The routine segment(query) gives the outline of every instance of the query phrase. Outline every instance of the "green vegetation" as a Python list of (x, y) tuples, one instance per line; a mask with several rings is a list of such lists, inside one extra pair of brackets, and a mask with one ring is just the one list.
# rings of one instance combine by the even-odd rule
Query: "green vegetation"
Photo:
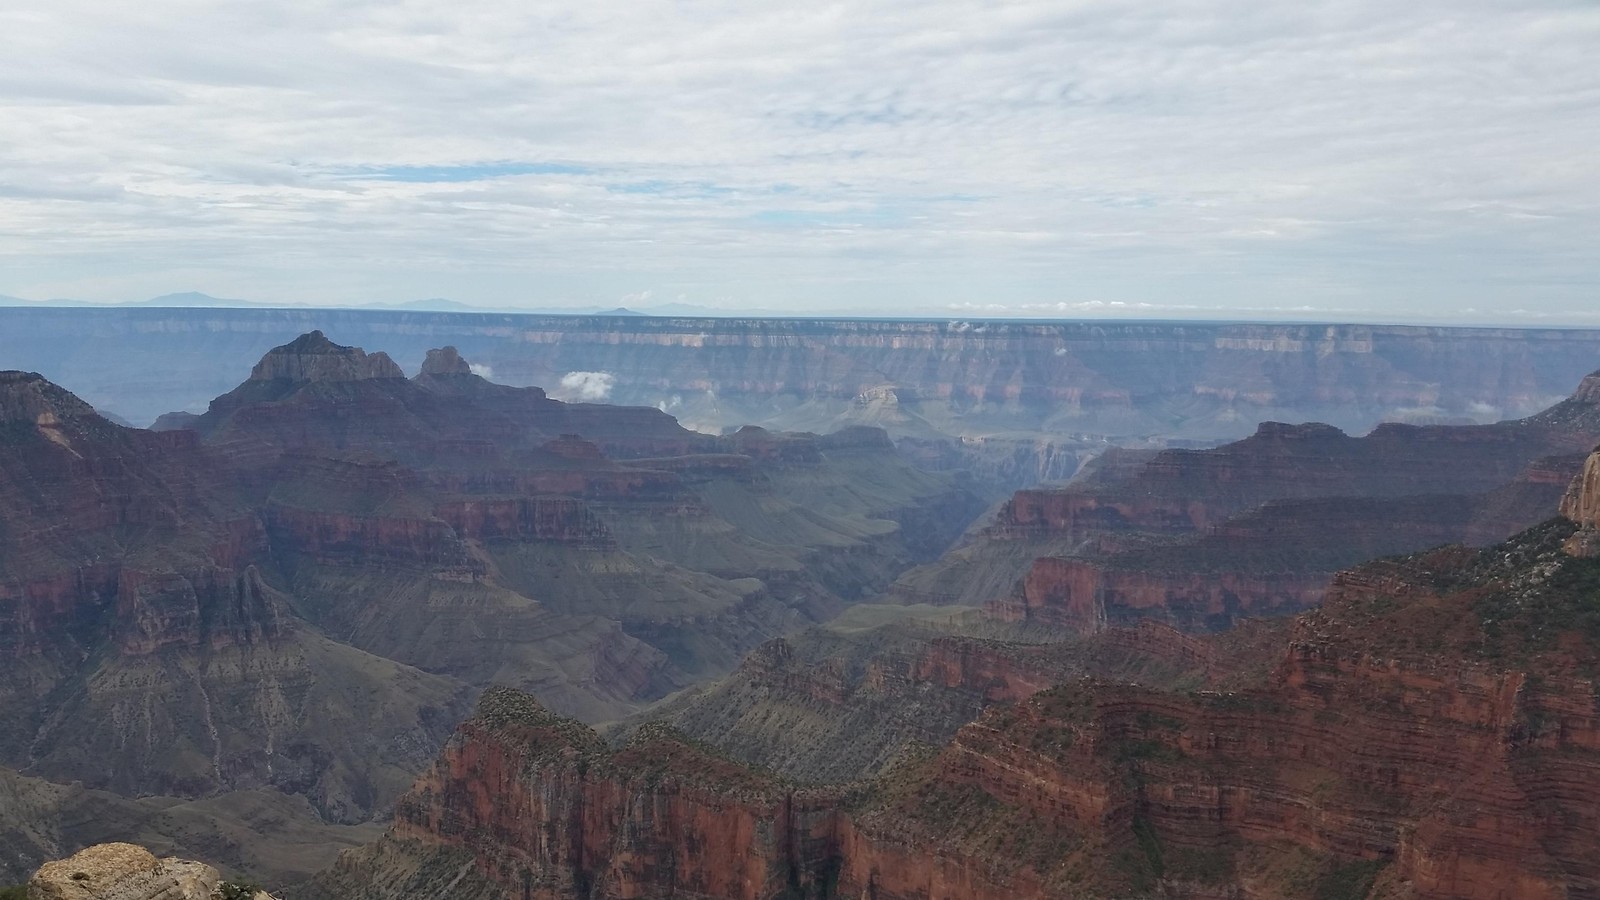
[(1453, 587), (1466, 588), (1481, 584), (1491, 589), (1474, 604), (1483, 626), (1488, 655), (1522, 663), (1529, 654), (1551, 649), (1561, 634), (1576, 631), (1592, 643), (1600, 639), (1600, 559), (1578, 559), (1567, 556), (1560, 547), (1575, 529), (1567, 522), (1548, 522), (1517, 536), (1506, 544), (1485, 550), (1471, 570)]
[(1158, 740), (1141, 739), (1120, 742), (1117, 747), (1119, 757), (1126, 762), (1131, 760), (1173, 763), (1179, 762), (1186, 758), (1182, 750), (1177, 747)]
[(218, 887), (217, 893), (220, 900), (252, 900), (258, 892), (262, 892), (263, 888), (253, 882), (221, 882)]
[(25, 884), (19, 885), (0, 887), (0, 900), (26, 900), (27, 894), (27, 888)]
[(1134, 845), (1118, 851), (1113, 858), (1113, 864), (1128, 876), (1130, 886), (1135, 893), (1144, 894), (1153, 891), (1165, 873), (1164, 855), (1161, 841), (1149, 819), (1142, 815), (1137, 815), (1132, 822), (1132, 831), (1135, 841)]
[(1313, 900), (1360, 900), (1367, 897), (1379, 872), (1388, 865), (1389, 860), (1381, 858), (1348, 863), (1326, 873), (1318, 881), (1313, 892)]
[(1140, 711), (1135, 718), (1140, 729), (1147, 732), (1152, 730), (1159, 729), (1171, 731), (1182, 731), (1186, 724), (1183, 720), (1148, 711)]
[(1174, 847), (1166, 850), (1162, 856), (1166, 876), (1179, 881), (1211, 885), (1227, 884), (1234, 876), (1234, 847)]

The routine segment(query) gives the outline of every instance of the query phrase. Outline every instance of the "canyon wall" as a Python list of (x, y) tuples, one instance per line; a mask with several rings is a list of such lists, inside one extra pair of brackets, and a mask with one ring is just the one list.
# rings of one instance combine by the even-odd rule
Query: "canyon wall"
[[(910, 671), (930, 683), (998, 691), (996, 704), (934, 751), (912, 747), (873, 781), (809, 788), (739, 764), (673, 730), (648, 725), (619, 747), (511, 692), (494, 692), (400, 805), (395, 826), (378, 844), (348, 853), (309, 888), (310, 897), (390, 898), (429, 888), (446, 897), (835, 897), (919, 898), (1080, 897), (1259, 898), (1311, 896), (1469, 900), (1588, 897), (1600, 890), (1600, 734), (1597, 621), (1585, 610), (1600, 563), (1563, 553), (1575, 524), (1554, 521), (1483, 552), (1454, 548), (1364, 566), (1338, 576), (1324, 606), (1273, 634), (1275, 664), (1223, 671), (1243, 655), (1231, 636), (1191, 639), (1149, 624), (1120, 633), (1118, 647), (1165, 644), (1194, 672), (1208, 672), (1202, 687), (1077, 677), (1043, 690), (1021, 675), (1021, 657), (938, 641)], [(794, 649), (772, 644), (751, 672), (829, 707), (866, 683), (791, 665)], [(452, 876), (473, 885), (465, 894), (436, 889)]]
[(880, 425), (899, 435), (978, 435), (1022, 432), (1138, 438), (1145, 435), (1213, 439), (1243, 436), (1260, 420), (1322, 421), (1360, 432), (1388, 418), (1412, 421), (1483, 421), (1529, 414), (1555, 401), (1600, 363), (1600, 331), (1337, 325), (1242, 325), (1108, 322), (933, 322), (866, 320), (760, 320), (267, 309), (52, 309), (0, 308), (0, 355), (13, 367), (48, 372), (91, 402), (142, 424), (171, 409), (199, 412), (209, 399), (231, 388), (230, 362), (254, 357), (298, 334), (317, 328), (398, 360), (422, 360), (426, 350), (449, 343), (504, 382), (557, 390), (568, 373), (605, 373), (585, 398), (664, 408), (694, 426), (713, 430), (757, 422), (793, 430), (829, 431), (849, 422)]

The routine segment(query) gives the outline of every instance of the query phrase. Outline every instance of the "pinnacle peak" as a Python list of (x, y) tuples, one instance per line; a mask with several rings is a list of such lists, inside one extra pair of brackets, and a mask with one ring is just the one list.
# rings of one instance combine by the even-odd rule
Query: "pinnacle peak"
[(421, 370), (421, 375), (473, 375), (470, 365), (453, 345), (429, 350)]
[(347, 351), (353, 348), (332, 342), (322, 330), (312, 330), (301, 335), (278, 349), (286, 349), (298, 352), (338, 352)]
[(269, 351), (253, 369), (250, 378), (253, 382), (281, 379), (296, 381), (353, 381), (384, 378), (404, 378), (403, 372), (386, 354), (379, 352), (370, 355), (360, 348), (333, 343), (321, 330), (313, 330)]

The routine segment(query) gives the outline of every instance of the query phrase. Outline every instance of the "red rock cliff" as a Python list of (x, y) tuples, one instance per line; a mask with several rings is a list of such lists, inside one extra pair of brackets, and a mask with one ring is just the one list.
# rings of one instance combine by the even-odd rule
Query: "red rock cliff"
[[(769, 897), (831, 885), (842, 896), (971, 898), (1113, 896), (1242, 897), (1312, 896), (1335, 888), (1438, 900), (1591, 896), (1600, 882), (1600, 697), (1592, 678), (1600, 653), (1578, 612), (1600, 562), (1564, 556), (1559, 548), (1574, 526), (1548, 525), (1489, 551), (1448, 550), (1364, 567), (1338, 577), (1323, 608), (1297, 619), (1272, 671), (1248, 676), (1237, 691), (1173, 691), (1086, 679), (1035, 693), (1021, 681), (1003, 690), (1027, 699), (991, 709), (935, 755), (910, 760), (869, 786), (802, 791), (656, 732), (620, 751), (606, 750), (594, 735), (535, 710), (517, 719), (490, 703), (404, 803), (385, 845), (349, 856), (324, 886), (374, 883), (404, 855), (412, 872), (465, 855), (503, 892), (552, 897), (579, 887), (594, 897), (636, 897), (678, 892), (693, 896)], [(1002, 687), (1018, 673), (953, 644), (923, 659), (919, 678)], [(1172, 633), (1194, 665), (1208, 667), (1224, 654)], [(513, 695), (500, 705), (528, 709)]]

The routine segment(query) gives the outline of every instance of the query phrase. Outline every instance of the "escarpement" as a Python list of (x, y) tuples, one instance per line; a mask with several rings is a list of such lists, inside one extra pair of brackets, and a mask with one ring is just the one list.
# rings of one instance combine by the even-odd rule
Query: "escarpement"
[(1450, 543), (1496, 542), (1546, 517), (1600, 435), (1600, 405), (1585, 386), (1535, 417), (1483, 426), (1381, 426), (1365, 437), (1352, 437), (1327, 425), (1265, 423), (1248, 439), (1213, 449), (1107, 453), (1067, 486), (1019, 491), (961, 545), (940, 559), (905, 573), (890, 592), (904, 602), (982, 605), (1001, 620), (1086, 632), (1139, 618), (1155, 618), (1195, 632), (1224, 629), (1240, 616), (1288, 614), (1315, 605), (1335, 571), (1363, 560)]
[[(0, 309), (0, 357), (73, 386), (91, 403), (142, 424), (173, 408), (196, 411), (234, 386), (228, 372), (238, 359), (258, 359), (284, 337), (317, 329), (404, 363), (421, 360), (440, 335), (501, 382), (543, 386), (561, 400), (595, 400), (664, 410), (695, 428), (715, 433), (749, 424), (822, 433), (853, 425), (883, 427), (930, 468), (971, 470), (992, 500), (1040, 482), (1063, 480), (1110, 444), (1141, 447), (1194, 446), (1246, 437), (1260, 420), (1329, 422), (1353, 435), (1385, 421), (1457, 425), (1521, 416), (1548, 406), (1593, 368), (1600, 349), (1598, 331), (1183, 323), (800, 320), (432, 313), (305, 309), (9, 309)], [(590, 393), (560, 387), (570, 375)]]

